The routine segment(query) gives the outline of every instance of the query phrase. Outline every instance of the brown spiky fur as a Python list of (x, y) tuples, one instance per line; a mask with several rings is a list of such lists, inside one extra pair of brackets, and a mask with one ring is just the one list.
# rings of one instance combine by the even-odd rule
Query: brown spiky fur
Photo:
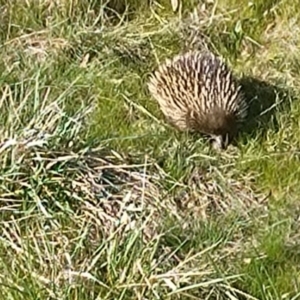
[(214, 146), (225, 148), (236, 134), (238, 125), (244, 120), (247, 114), (247, 105), (242, 93), (240, 84), (238, 85), (232, 73), (223, 61), (210, 52), (191, 51), (176, 56), (172, 59), (168, 59), (165, 63), (160, 65), (150, 78), (148, 85), (149, 90), (151, 94), (158, 102), (163, 113), (168, 121), (179, 130), (200, 132), (214, 137), (218, 143)]

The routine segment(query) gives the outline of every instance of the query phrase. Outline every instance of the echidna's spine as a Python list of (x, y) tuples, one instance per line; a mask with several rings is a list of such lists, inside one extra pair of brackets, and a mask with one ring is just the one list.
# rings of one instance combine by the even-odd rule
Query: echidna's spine
[(233, 75), (225, 63), (219, 58), (207, 51), (189, 51), (187, 53), (175, 56), (173, 59), (169, 59), (163, 64), (159, 66), (157, 71), (152, 75), (148, 84), (149, 91), (158, 102), (163, 113), (181, 129), (186, 129), (187, 126), (186, 117), (202, 118), (206, 114), (212, 113), (217, 109), (224, 111), (224, 114), (235, 115), (237, 121), (243, 121), (247, 114), (247, 106), (242, 93), (241, 88), (235, 80)]

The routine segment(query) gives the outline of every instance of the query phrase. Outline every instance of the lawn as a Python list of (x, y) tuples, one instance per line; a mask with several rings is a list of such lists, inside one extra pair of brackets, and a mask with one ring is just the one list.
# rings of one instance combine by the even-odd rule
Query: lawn
[[(0, 108), (0, 201), (1, 224), (0, 247), (0, 299), (110, 299), (114, 300), (149, 299), (285, 299), (294, 300), (300, 298), (300, 127), (300, 7), (298, 1), (280, 0), (239, 0), (199, 1), (185, 0), (176, 12), (172, 11), (170, 1), (133, 1), (45, 0), (0, 0)], [(149, 74), (163, 61), (189, 48), (199, 49), (204, 42), (227, 62), (241, 82), (250, 107), (249, 116), (234, 145), (223, 151), (215, 152), (203, 136), (179, 132), (167, 124), (155, 101), (150, 96), (147, 86)]]

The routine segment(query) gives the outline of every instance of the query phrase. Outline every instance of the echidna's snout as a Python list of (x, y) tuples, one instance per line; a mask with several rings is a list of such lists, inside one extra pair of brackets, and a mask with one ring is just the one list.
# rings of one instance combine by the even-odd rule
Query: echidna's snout
[(216, 150), (224, 150), (228, 147), (229, 143), (229, 139), (228, 135), (220, 135), (216, 136), (213, 136), (212, 139), (212, 147)]

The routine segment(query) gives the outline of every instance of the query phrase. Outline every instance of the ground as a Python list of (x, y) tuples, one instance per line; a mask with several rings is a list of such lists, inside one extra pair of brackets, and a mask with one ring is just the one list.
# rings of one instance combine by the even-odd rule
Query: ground
[[(174, 12), (169, 1), (126, 1), (112, 1), (108, 4), (86, 0), (2, 1), (0, 5), (1, 24), (0, 37), (0, 104), (1, 108), (0, 133), (0, 189), (1, 193), (0, 294), (3, 299), (285, 299), (298, 299), (300, 279), (299, 217), (300, 171), (300, 9), (297, 1), (279, 0), (236, 1), (230, 0), (208, 1), (186, 1)], [(178, 132), (167, 124), (146, 86), (149, 75), (161, 61), (191, 47), (199, 48), (203, 41), (227, 62), (241, 82), (250, 105), (249, 117), (235, 144), (225, 151), (215, 152), (205, 138), (198, 135)]]

